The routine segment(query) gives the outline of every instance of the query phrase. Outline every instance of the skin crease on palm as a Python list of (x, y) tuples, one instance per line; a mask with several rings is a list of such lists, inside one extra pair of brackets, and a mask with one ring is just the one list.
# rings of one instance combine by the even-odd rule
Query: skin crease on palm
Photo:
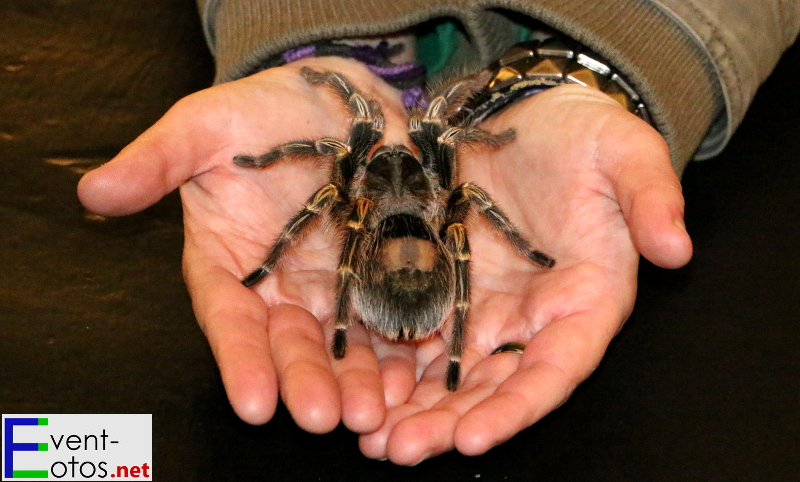
[[(262, 171), (235, 167), (231, 158), (242, 153), (260, 154), (288, 141), (330, 136), (345, 140), (349, 125), (348, 112), (331, 90), (307, 85), (298, 74), (301, 66), (344, 73), (366, 97), (380, 101), (386, 118), (385, 143), (411, 145), (398, 93), (355, 62), (336, 58), (309, 59), (196, 93), (179, 102), (165, 116), (106, 165), (85, 175), (78, 187), (79, 198), (90, 211), (115, 217), (144, 209), (175, 188), (180, 188), (185, 224), (184, 274), (198, 320), (216, 357), (231, 404), (242, 420), (262, 425), (272, 417), (280, 396), (300, 428), (320, 434), (334, 429), (340, 422), (361, 435), (359, 445), (366, 456), (409, 466), (454, 448), (467, 455), (481, 454), (519, 432), (559, 406), (596, 367), (610, 341), (627, 318), (634, 303), (639, 253), (660, 267), (679, 268), (691, 258), (692, 244), (683, 226), (683, 197), (664, 142), (658, 133), (603, 94), (582, 86), (561, 86), (520, 102), (481, 125), (492, 133), (514, 127), (517, 139), (497, 150), (474, 147), (460, 154), (461, 177), (486, 189), (535, 247), (558, 260), (551, 271), (536, 267), (514, 252), (504, 239), (477, 215), (468, 220), (472, 259), (472, 287), (461, 388), (451, 393), (445, 387), (447, 320), (441, 334), (415, 344), (388, 342), (356, 325), (349, 330), (346, 358), (334, 361), (329, 349), (339, 239), (329, 225), (321, 221), (288, 253), (277, 270), (253, 290), (241, 286), (240, 279), (258, 265), (285, 222), (326, 179), (325, 166), (312, 160), (284, 160)], [(495, 347), (513, 340), (527, 343), (525, 353), (489, 355)]]

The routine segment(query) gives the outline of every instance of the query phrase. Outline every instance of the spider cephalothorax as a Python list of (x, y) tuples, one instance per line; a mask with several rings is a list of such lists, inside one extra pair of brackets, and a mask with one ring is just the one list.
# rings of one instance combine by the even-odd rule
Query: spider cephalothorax
[(287, 143), (261, 156), (236, 155), (233, 162), (242, 167), (266, 168), (284, 156), (305, 155), (330, 157), (333, 161), (330, 181), (311, 196), (300, 211), (287, 223), (262, 264), (243, 279), (244, 286), (253, 286), (274, 270), (290, 243), (318, 216), (330, 216), (344, 233), (336, 300), (333, 354), (338, 359), (344, 357), (346, 349), (346, 331), (351, 322), (356, 321), (390, 339), (411, 339), (427, 337), (439, 330), (452, 311), (453, 331), (449, 346), (449, 363), (446, 382), (448, 389), (455, 390), (460, 382), (460, 362), (469, 301), (469, 266), (470, 250), (464, 220), (473, 206), (505, 235), (518, 252), (544, 268), (553, 266), (554, 259), (532, 248), (484, 190), (472, 183), (456, 185), (458, 177), (457, 149), (467, 143), (481, 143), (496, 147), (513, 140), (513, 130), (495, 136), (464, 121), (456, 122), (461, 106), (483, 85), (476, 79), (459, 82), (434, 97), (427, 109), (411, 112), (409, 120), (409, 135), (419, 153), (417, 158), (409, 147), (401, 145), (375, 147), (382, 140), (383, 120), (380, 105), (367, 100), (341, 74), (302, 68), (302, 76), (312, 84), (327, 84), (344, 100), (353, 116), (349, 139), (345, 142), (332, 138)]

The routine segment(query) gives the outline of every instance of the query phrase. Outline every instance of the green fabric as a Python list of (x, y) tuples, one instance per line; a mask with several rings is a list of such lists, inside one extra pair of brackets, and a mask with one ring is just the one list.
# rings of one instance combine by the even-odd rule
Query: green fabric
[(424, 33), (417, 38), (416, 54), (418, 62), (425, 66), (430, 76), (444, 69), (447, 65), (455, 52), (457, 45), (457, 30), (455, 22), (451, 20), (436, 24), (432, 31)]
[[(439, 23), (430, 31), (421, 34), (417, 37), (416, 54), (417, 61), (425, 66), (429, 75), (433, 75), (441, 71), (447, 67), (457, 48), (458, 44), (458, 29), (455, 21), (451, 20), (444, 20)], [(522, 25), (516, 25), (517, 31), (517, 41), (529, 40), (532, 30)]]
[(532, 32), (532, 30), (522, 25), (517, 25), (518, 30), (517, 35), (517, 41), (520, 42), (530, 39)]

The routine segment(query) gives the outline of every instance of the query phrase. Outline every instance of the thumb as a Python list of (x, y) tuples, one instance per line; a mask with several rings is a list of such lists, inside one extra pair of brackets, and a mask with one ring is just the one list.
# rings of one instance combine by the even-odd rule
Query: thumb
[(669, 151), (664, 139), (653, 129), (632, 116), (627, 117), (611, 129), (612, 134), (605, 137), (601, 147), (608, 162), (606, 174), (611, 181), (624, 217), (629, 227), (634, 245), (641, 254), (656, 265), (666, 268), (677, 268), (687, 264), (692, 255), (692, 244), (684, 224), (684, 201), (680, 182), (670, 162)]
[(210, 156), (222, 145), (224, 132), (227, 122), (222, 112), (207, 103), (205, 93), (201, 92), (189, 96), (179, 101), (155, 124), (125, 148), (109, 162), (83, 176), (78, 185), (78, 196), (81, 202), (88, 210), (102, 215), (117, 216), (129, 214), (143, 210), (156, 202), (190, 178), (202, 172)]

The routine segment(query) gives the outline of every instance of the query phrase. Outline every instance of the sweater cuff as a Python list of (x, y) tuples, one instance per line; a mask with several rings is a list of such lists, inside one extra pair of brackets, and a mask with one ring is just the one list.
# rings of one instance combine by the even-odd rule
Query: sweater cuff
[(357, 2), (350, 0), (330, 0), (315, 2), (298, 2), (294, 0), (201, 0), (200, 7), (204, 17), (204, 28), (217, 64), (216, 83), (226, 82), (243, 76), (264, 59), (289, 49), (315, 41), (369, 36), (401, 31), (435, 17), (446, 16), (453, 4), (462, 3), (466, 4), (468, 0), (406, 0), (400, 1), (368, 0)]

